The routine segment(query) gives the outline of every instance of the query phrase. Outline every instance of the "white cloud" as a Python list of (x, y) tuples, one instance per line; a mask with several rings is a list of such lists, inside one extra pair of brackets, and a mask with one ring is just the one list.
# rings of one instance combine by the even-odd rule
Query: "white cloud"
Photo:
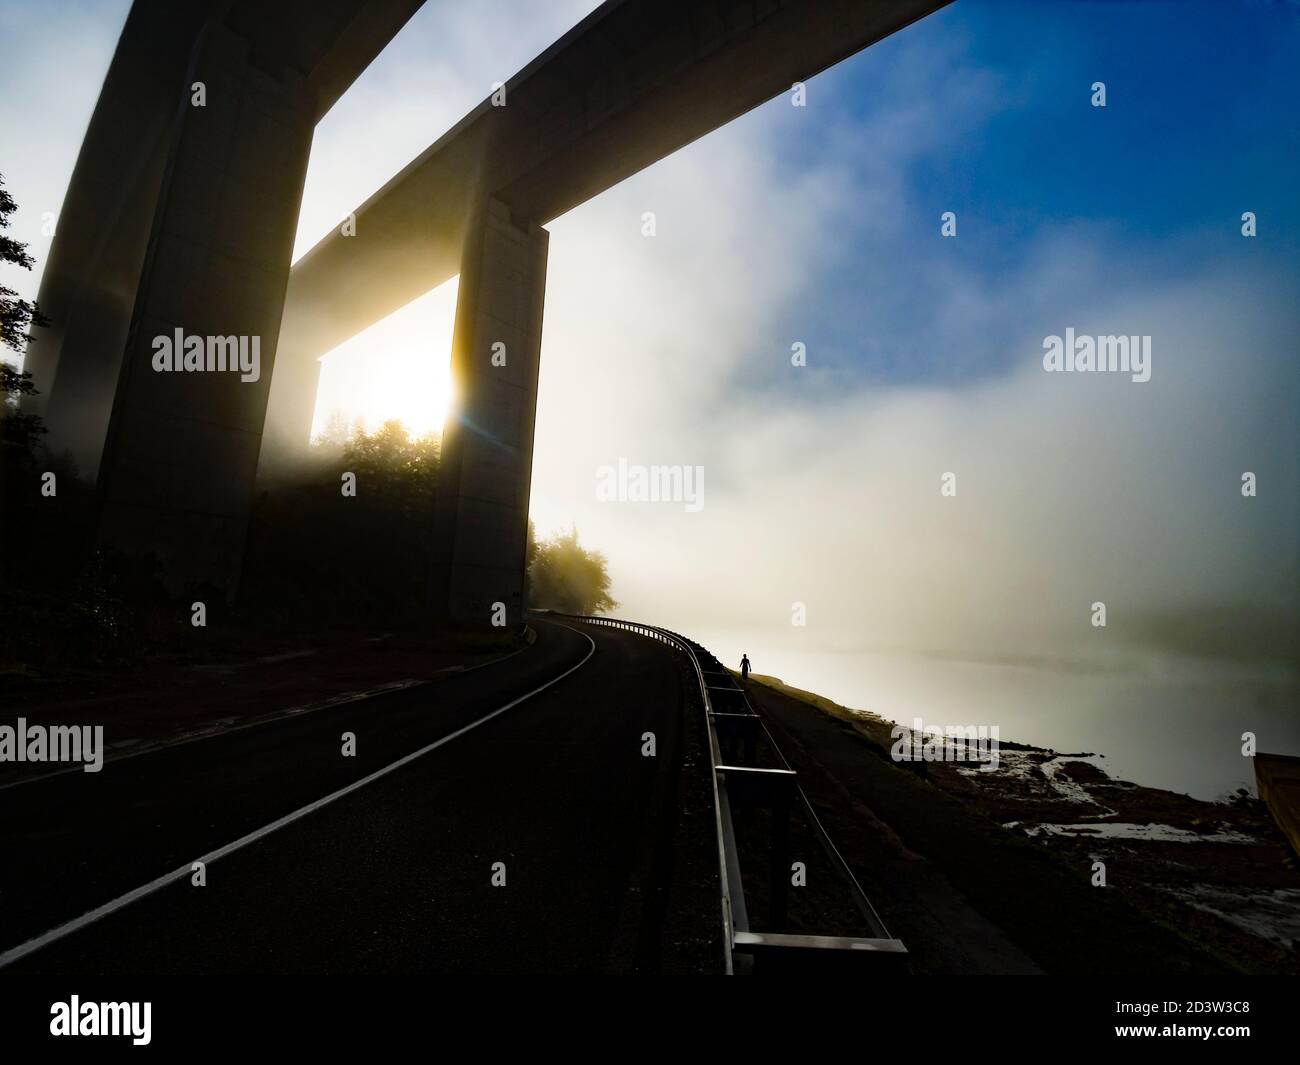
[[(586, 543), (607, 552), (623, 614), (694, 631), (757, 628), (788, 639), (791, 602), (807, 602), (816, 646), (1050, 650), (1087, 636), (1089, 604), (1103, 599), (1122, 641), (1141, 640), (1136, 615), (1168, 608), (1270, 601), (1295, 611), (1295, 387), (1284, 353), (1298, 323), (1277, 320), (1284, 291), (1225, 262), (1182, 282), (1113, 292), (1105, 280), (1125, 248), (1079, 226), (1045, 234), (1019, 271), (1001, 283), (950, 264), (935, 283), (942, 302), (917, 302), (913, 313), (958, 365), (992, 343), (1009, 367), (964, 388), (884, 387), (841, 373), (791, 369), (777, 309), (792, 299), (833, 314), (817, 293), (847, 253), (867, 260), (866, 283), (889, 284), (906, 201), (897, 176), (914, 147), (905, 127), (872, 145), (878, 184), (854, 185), (836, 159), (804, 169), (793, 188), (778, 166), (780, 116), (770, 105), (553, 223), (532, 507), (540, 531), (576, 523)], [(1072, 325), (1082, 332), (1152, 334), (1154, 379), (1046, 374), (1041, 367), (1042, 337)], [(595, 468), (623, 457), (634, 463), (705, 465), (707, 506), (699, 515), (666, 505), (600, 503), (595, 496)], [(862, 204), (890, 205), (876, 246), (846, 248), (835, 234)], [(1258, 471), (1270, 492), (1243, 501), (1238, 478), (1246, 468)], [(938, 478), (949, 469), (958, 474), (958, 498), (941, 498)], [(748, 390), (745, 379), (772, 375), (775, 363), (786, 384)], [(659, 236), (640, 236), (641, 211), (657, 211)], [(912, 118), (919, 128), (931, 121), (923, 107)], [(864, 347), (901, 338), (863, 337)]]

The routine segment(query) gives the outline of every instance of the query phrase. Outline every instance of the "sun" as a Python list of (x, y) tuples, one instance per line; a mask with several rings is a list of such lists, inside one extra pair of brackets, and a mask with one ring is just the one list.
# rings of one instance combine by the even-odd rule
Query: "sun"
[(311, 437), (316, 438), (337, 413), (349, 427), (359, 419), (370, 432), (389, 419), (398, 419), (413, 436), (440, 432), (452, 395), (450, 351), (459, 278), (453, 278), (323, 355)]

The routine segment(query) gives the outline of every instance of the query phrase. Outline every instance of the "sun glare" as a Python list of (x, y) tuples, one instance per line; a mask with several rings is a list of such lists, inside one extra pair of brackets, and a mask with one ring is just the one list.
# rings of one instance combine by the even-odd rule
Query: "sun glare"
[(321, 370), (312, 430), (313, 440), (339, 421), (350, 427), (359, 421), (369, 433), (391, 418), (399, 420), (413, 436), (440, 432), (451, 397), (450, 350), (459, 278), (453, 278), (325, 354), (321, 359)]

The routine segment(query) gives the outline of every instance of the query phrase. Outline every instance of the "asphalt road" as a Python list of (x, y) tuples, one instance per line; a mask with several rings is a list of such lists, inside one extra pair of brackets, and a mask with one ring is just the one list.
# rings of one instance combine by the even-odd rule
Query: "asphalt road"
[[(2, 968), (0, 972), (630, 972), (657, 965), (665, 854), (675, 834), (684, 709), (682, 675), (670, 649), (634, 634), (593, 626), (582, 630), (542, 619), (536, 644), (505, 661), (428, 685), (106, 765), (100, 774), (70, 773), (0, 792), (0, 954), (368, 775), (483, 716), (582, 661), (595, 641), (594, 655), (566, 679), (455, 739), (210, 864), (202, 888), (182, 878)], [(357, 757), (341, 756), (343, 732), (356, 733)], [(655, 733), (656, 756), (643, 757), (643, 734)], [(494, 863), (503, 863), (505, 884), (493, 885)]]

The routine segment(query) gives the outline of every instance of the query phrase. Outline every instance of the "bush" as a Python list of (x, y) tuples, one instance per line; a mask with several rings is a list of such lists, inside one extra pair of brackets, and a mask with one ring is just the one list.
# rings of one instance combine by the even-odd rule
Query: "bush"
[[(607, 570), (607, 561), (601, 553), (582, 548), (575, 529), (542, 542), (529, 542), (528, 599), (531, 607), (573, 614), (597, 614), (616, 608), (619, 604), (608, 594), (612, 583)], [(533, 541), (531, 525), (529, 541)]]

